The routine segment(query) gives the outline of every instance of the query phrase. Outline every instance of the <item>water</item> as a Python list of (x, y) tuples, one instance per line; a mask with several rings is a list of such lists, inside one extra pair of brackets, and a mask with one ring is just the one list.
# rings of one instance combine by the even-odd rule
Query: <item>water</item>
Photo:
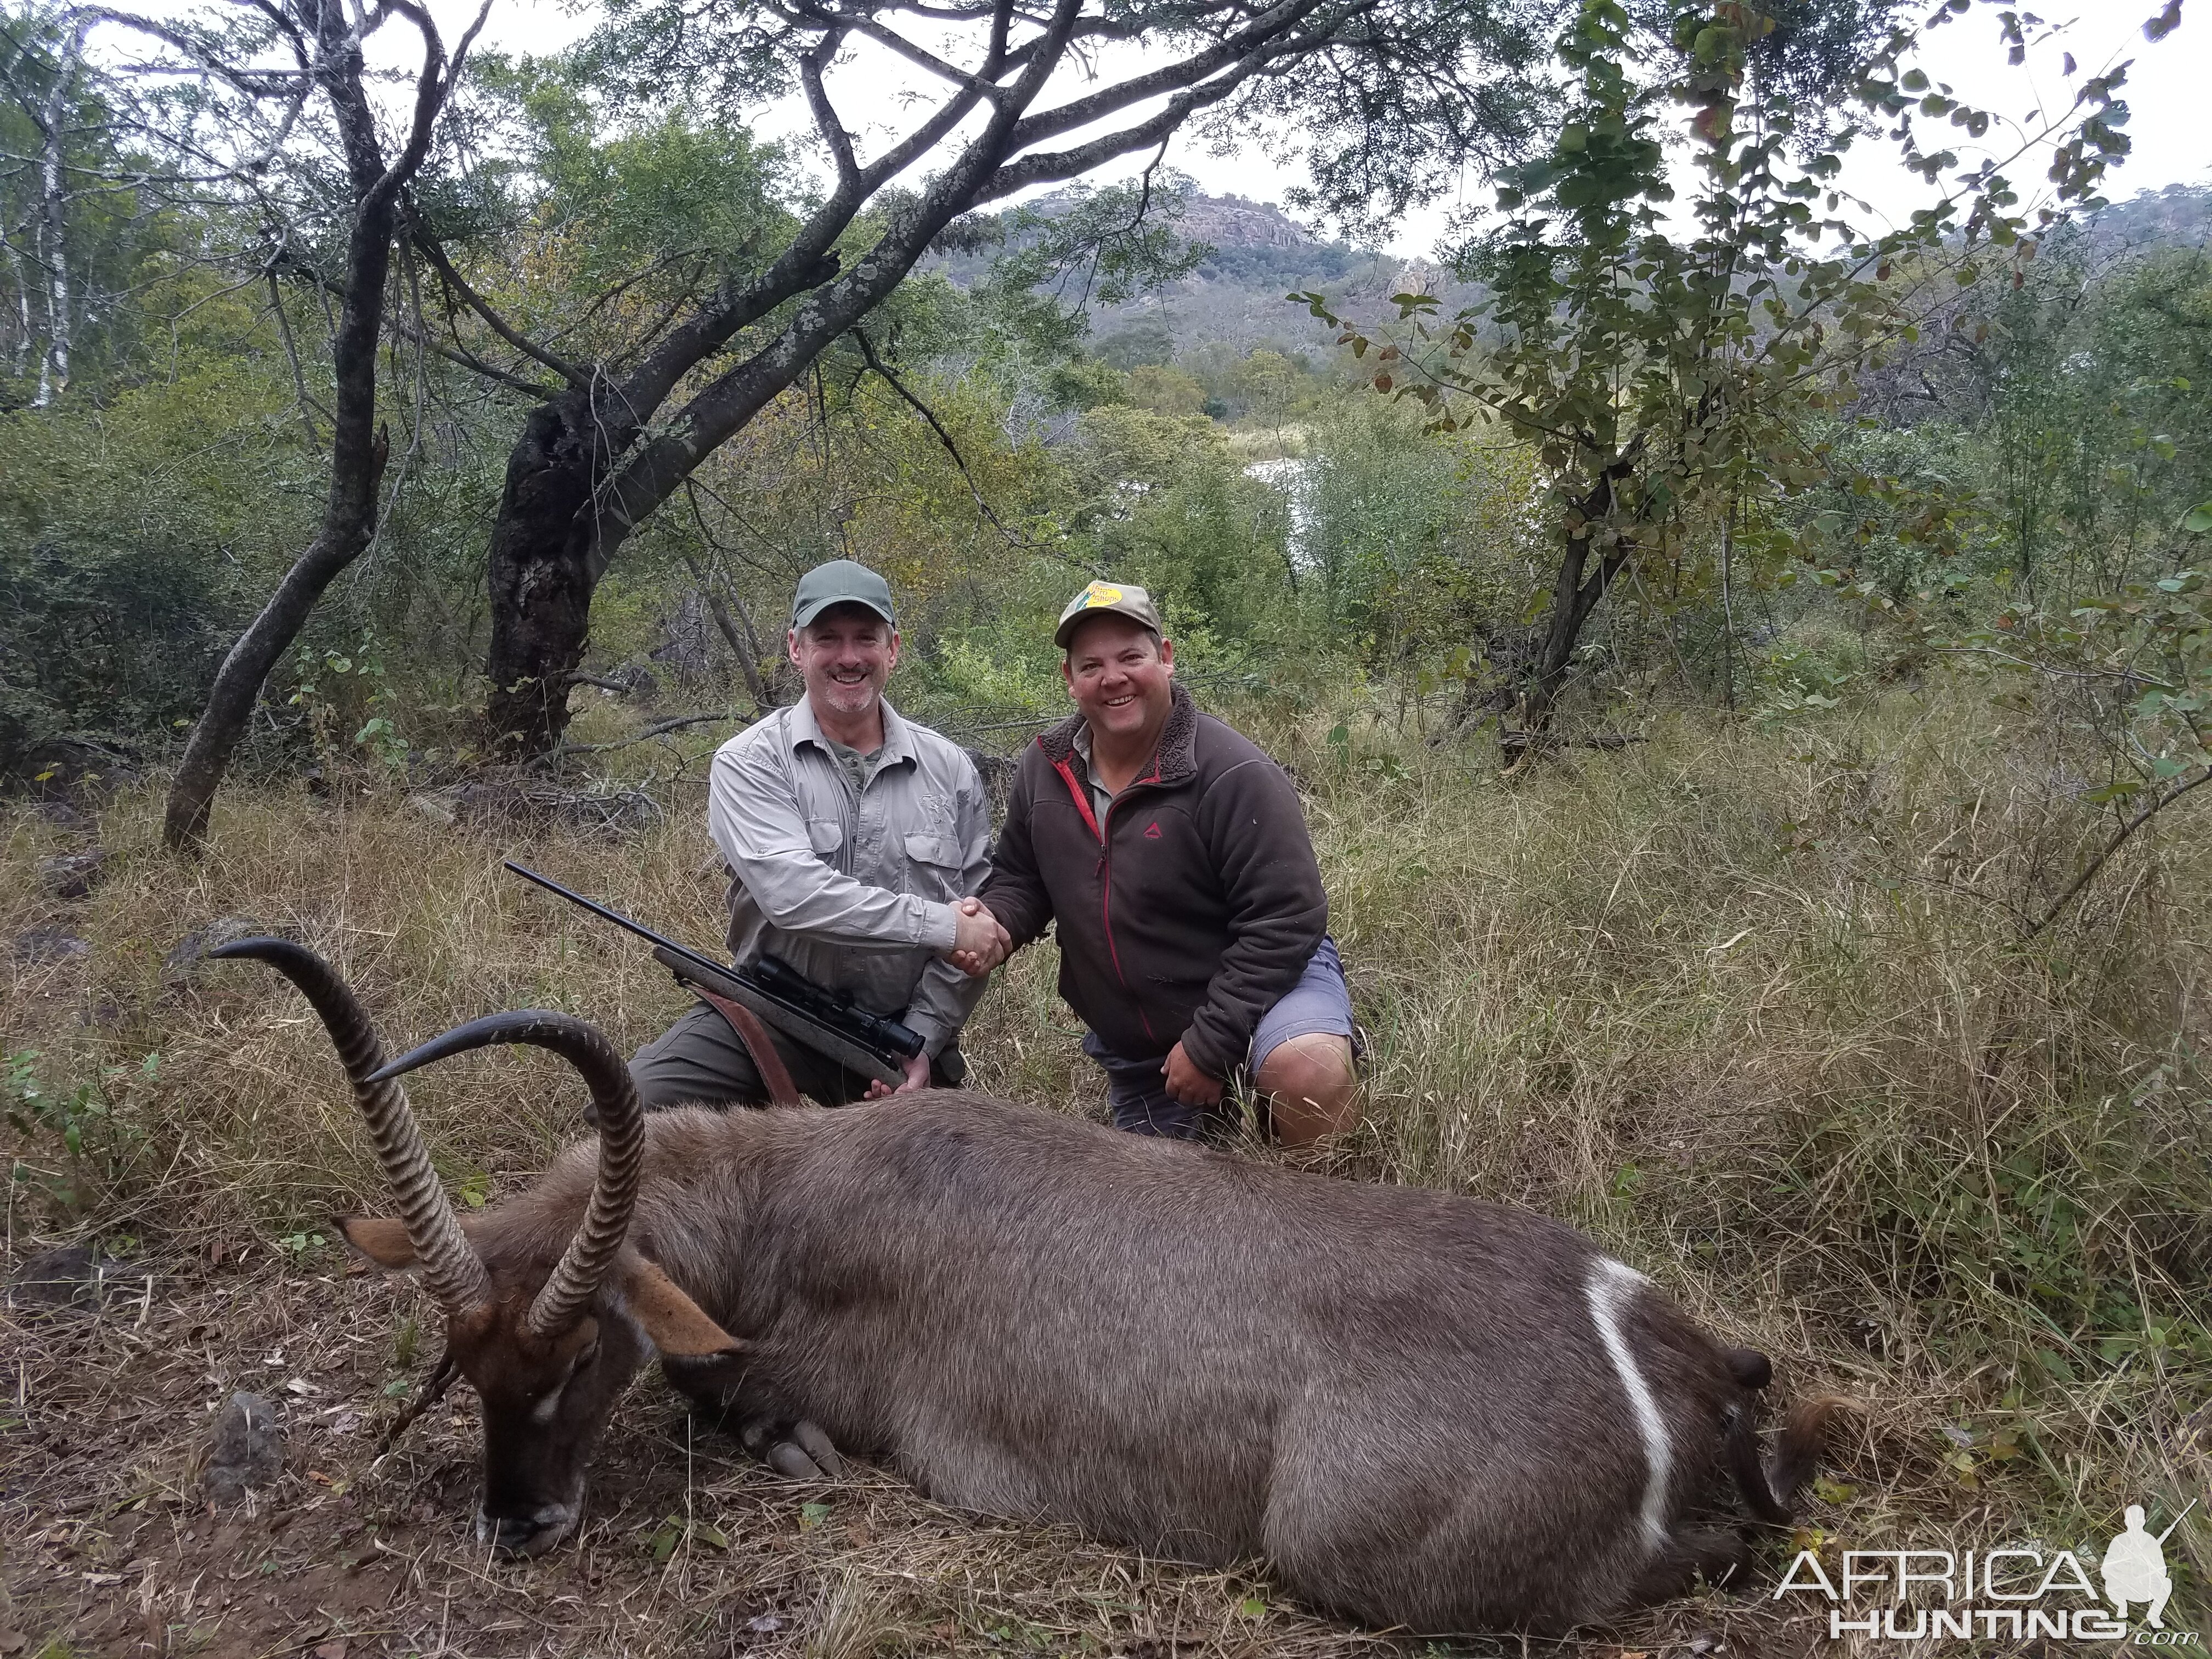
[(1308, 545), (1311, 522), (1312, 463), (1309, 459), (1287, 457), (1249, 463), (1243, 470), (1245, 475), (1284, 491), (1289, 514), (1288, 552), (1293, 563), (1300, 568), (1311, 568)]

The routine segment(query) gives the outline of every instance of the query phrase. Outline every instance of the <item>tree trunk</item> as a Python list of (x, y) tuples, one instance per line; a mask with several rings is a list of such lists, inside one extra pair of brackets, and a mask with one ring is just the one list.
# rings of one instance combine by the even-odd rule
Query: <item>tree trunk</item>
[(1574, 506), (1584, 530), (1568, 538), (1555, 578), (1544, 642), (1534, 672), (1521, 700), (1521, 728), (1501, 731), (1501, 748), (1510, 763), (1516, 765), (1542, 744), (1558, 701), (1568, 684), (1574, 652), (1585, 623), (1632, 551), (1632, 526), (1620, 526), (1620, 538), (1600, 558), (1596, 570), (1584, 579), (1591, 551), (1590, 525), (1605, 522), (1614, 503), (1616, 482), (1628, 473), (1627, 463), (1617, 463), (1605, 471), (1589, 494)]
[[(1506, 738), (1509, 749), (1520, 749), (1547, 729), (1558, 699), (1565, 686), (1583, 623), (1596, 599), (1595, 592), (1584, 603), (1584, 587), (1598, 587), (1597, 580), (1585, 585), (1583, 577), (1589, 550), (1587, 537), (1569, 539), (1556, 574), (1547, 630), (1535, 672), (1521, 701), (1522, 732)], [(1601, 565), (1599, 577), (1607, 575)]]
[(48, 340), (31, 407), (43, 409), (66, 390), (70, 373), (73, 307), (70, 282), (64, 206), (64, 149), (68, 112), (68, 94), (94, 18), (81, 17), (68, 33), (45, 107), (40, 167), (41, 193), (37, 246), (45, 267)]
[[(204, 712), (196, 724), (166, 804), (163, 842), (173, 849), (191, 848), (204, 840), (213, 801), (234, 752), (247, 729), (262, 687), (328, 586), (367, 546), (370, 526), (357, 522), (319, 537), (287, 574), (275, 594), (232, 647), (217, 674)], [(381, 471), (380, 445), (377, 470)]]
[(427, 17), (417, 17), (426, 54), (408, 146), (388, 169), (383, 161), (373, 112), (363, 89), (359, 44), (348, 41), (343, 9), (332, 0), (302, 7), (303, 15), (318, 32), (326, 57), (322, 79), (344, 149), (355, 214), (348, 241), (345, 290), (331, 343), (333, 389), (331, 482), (319, 532), (224, 659), (165, 805), (164, 843), (175, 851), (197, 848), (205, 836), (214, 797), (236, 747), (246, 734), (261, 687), (331, 582), (367, 549), (374, 533), (389, 441), (375, 418), (376, 362), (400, 191), (422, 163), (432, 122), (451, 89), (441, 44)]
[(490, 544), (488, 581), (494, 625), (486, 670), (491, 688), (485, 716), (493, 749), (504, 760), (548, 751), (559, 742), (568, 720), (568, 675), (580, 666), (588, 642), (591, 599), (605, 561), (596, 548), (596, 515), (592, 510), (597, 468), (605, 465), (611, 434), (593, 432), (587, 399), (572, 392), (532, 410), (510, 456)]

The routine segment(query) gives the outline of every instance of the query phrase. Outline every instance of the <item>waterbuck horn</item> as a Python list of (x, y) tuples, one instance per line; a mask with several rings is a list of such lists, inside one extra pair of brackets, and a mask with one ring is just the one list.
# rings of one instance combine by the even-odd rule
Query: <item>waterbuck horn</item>
[(459, 1316), (488, 1301), (488, 1280), (482, 1261), (462, 1231), (441, 1185), (402, 1089), (380, 1074), (383, 1053), (368, 1018), (342, 978), (313, 951), (294, 941), (259, 936), (226, 944), (207, 953), (215, 958), (249, 957), (264, 961), (280, 971), (307, 996), (326, 1028), (351, 1085), (425, 1282), (448, 1316)]
[(529, 1310), (529, 1327), (540, 1336), (554, 1336), (574, 1327), (623, 1244), (637, 1194), (644, 1143), (642, 1110), (625, 1060), (595, 1027), (574, 1016), (548, 1011), (520, 1011), (483, 1017), (444, 1033), (385, 1066), (376, 1077), (388, 1079), (436, 1060), (495, 1043), (526, 1043), (548, 1048), (568, 1060), (583, 1078), (591, 1092), (599, 1129), (597, 1177), (584, 1221)]

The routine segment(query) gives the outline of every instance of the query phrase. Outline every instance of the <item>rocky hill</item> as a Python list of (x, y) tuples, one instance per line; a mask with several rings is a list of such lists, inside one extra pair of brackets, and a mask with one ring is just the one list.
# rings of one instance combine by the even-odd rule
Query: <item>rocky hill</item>
[[(1223, 344), (1241, 352), (1264, 343), (1305, 349), (1324, 344), (1329, 337), (1304, 309), (1285, 298), (1293, 291), (1319, 290), (1351, 315), (1374, 317), (1386, 311), (1388, 295), (1407, 290), (1437, 292), (1449, 311), (1470, 302), (1477, 291), (1455, 283), (1435, 264), (1354, 248), (1343, 241), (1322, 239), (1279, 206), (1236, 195), (1187, 197), (1176, 229), (1185, 240), (1212, 250), (1188, 277), (1117, 306), (1093, 307), (1091, 348), (1106, 361), (1126, 369), (1141, 363), (1165, 363), (1191, 350)], [(2201, 245), (2212, 237), (2212, 190), (2177, 185), (2113, 203), (2092, 217), (2081, 230), (2101, 248), (2117, 252), (2162, 244)], [(973, 281), (988, 266), (988, 252), (938, 261), (957, 284)], [(1030, 205), (1048, 213), (1071, 197), (1048, 197)]]
[[(1395, 293), (1410, 280), (1434, 280), (1434, 276), (1401, 259), (1320, 237), (1276, 204), (1235, 195), (1192, 195), (1175, 228), (1186, 241), (1211, 250), (1189, 276), (1121, 306), (1095, 307), (1091, 319), (1094, 349), (1125, 368), (1143, 362), (1164, 362), (1183, 351), (1219, 343), (1241, 349), (1268, 341), (1309, 347), (1328, 337), (1305, 311), (1285, 299), (1292, 290), (1320, 290), (1334, 297)], [(957, 284), (975, 280), (988, 267), (988, 252), (945, 258), (937, 263)], [(1028, 205), (1048, 214), (1066, 197), (1048, 197)]]

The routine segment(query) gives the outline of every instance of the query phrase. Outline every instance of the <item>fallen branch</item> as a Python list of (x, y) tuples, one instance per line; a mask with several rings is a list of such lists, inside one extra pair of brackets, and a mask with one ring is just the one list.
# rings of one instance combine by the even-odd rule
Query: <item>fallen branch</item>
[(545, 764), (573, 755), (599, 753), (625, 748), (698, 725), (729, 721), (742, 726), (750, 725), (756, 717), (733, 709), (680, 716), (659, 720), (629, 738), (599, 743), (565, 743), (534, 758), (532, 764)]
[(1649, 740), (1644, 734), (1597, 733), (1581, 735), (1565, 735), (1547, 732), (1503, 730), (1499, 737), (1500, 748), (1509, 755), (1519, 756), (1532, 750), (1547, 751), (1573, 747), (1588, 747), (1604, 750), (1618, 750)]

